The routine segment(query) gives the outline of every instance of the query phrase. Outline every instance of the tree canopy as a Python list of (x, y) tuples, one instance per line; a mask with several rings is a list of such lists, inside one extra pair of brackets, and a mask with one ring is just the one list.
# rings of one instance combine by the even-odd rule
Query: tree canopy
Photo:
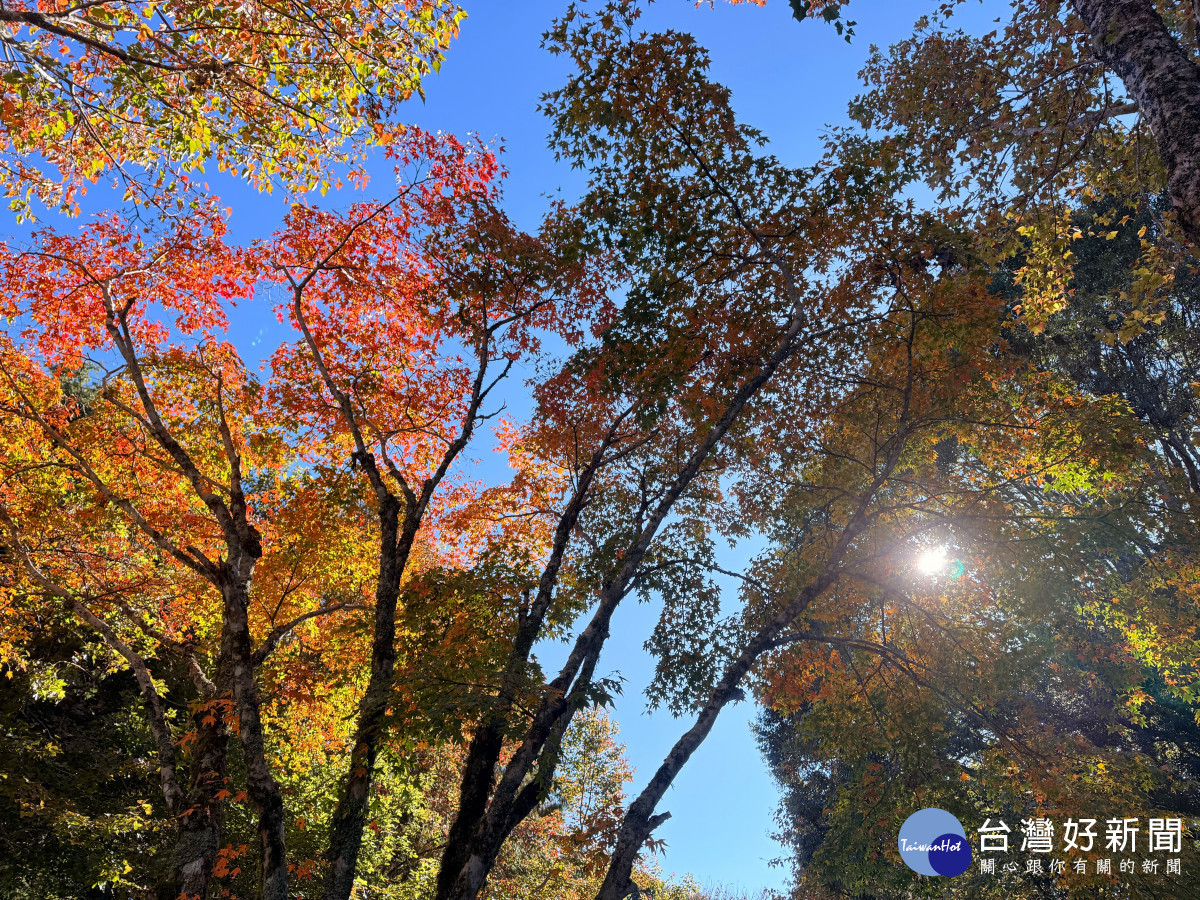
[[(969, 821), (1139, 815), (1187, 823), (1177, 862), (1194, 868), (1200, 813), (1197, 372), (1196, 10), (1142, 0), (1012, 3), (1011, 20), (985, 35), (955, 27), (956, 2), (931, 4), (912, 32), (868, 56), (861, 93), (811, 165), (786, 164), (738, 114), (680, 8), (678, 30), (645, 31), (640, 0), (571, 3), (542, 39), (568, 73), (541, 101), (554, 154), (584, 175), (580, 197), (548, 201), (536, 227), (520, 228), (505, 210), (505, 171), (490, 144), (405, 124), (401, 105), (439, 65), (463, 15), (454, 5), (408, 4), (75, 5), (5, 9), (5, 186), (22, 216), (36, 199), (78, 215), (84, 186), (104, 176), (125, 180), (126, 207), (49, 220), (0, 244), (0, 665), (0, 802), (3, 891), (15, 898), (437, 899), (703, 897), (693, 880), (664, 877), (654, 859), (670, 787), (731, 704), (755, 702), (758, 740), (782, 792), (777, 822), (797, 897), (1148, 897), (1192, 895), (1194, 879), (1088, 869), (998, 877), (977, 868), (945, 882), (903, 866), (895, 837), (910, 812), (936, 806)], [(623, 685), (606, 671), (623, 605), (655, 604), (648, 700), (680, 721), (661, 765), (635, 775), (607, 707)], [(263, 189), (280, 183), (292, 193), (270, 235), (241, 244), (230, 238), (229, 209), (189, 176), (212, 162)], [(236, 305), (270, 304), (285, 336), (256, 371), (230, 319)], [(368, 157), (395, 168), (393, 194), (338, 203), (303, 194), (361, 176)], [(796, 19), (824, 18), (855, 40), (842, 4), (792, 3)], [(485, 477), (478, 456), (500, 451), (508, 473)]]
[(133, 201), (161, 205), (178, 181), (211, 165), (264, 189), (276, 184), (303, 190), (318, 186), (327, 191), (335, 178), (361, 176), (362, 153), (370, 146), (386, 145), (401, 124), (392, 117), (397, 105), (421, 89), (421, 78), (438, 69), (465, 13), (444, 0), (402, 3), (118, 2), (16, 3), (0, 11), (3, 83), (0, 113), (4, 142), (0, 164), (0, 181), (15, 210), (31, 212), (30, 199), (77, 211), (81, 192), (101, 178), (116, 177)]

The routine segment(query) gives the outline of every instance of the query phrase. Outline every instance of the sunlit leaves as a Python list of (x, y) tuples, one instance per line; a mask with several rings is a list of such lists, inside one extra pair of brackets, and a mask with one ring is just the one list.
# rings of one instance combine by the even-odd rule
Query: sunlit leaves
[(4, 10), (3, 41), (7, 51), (2, 78), (0, 181), (16, 209), (29, 212), (31, 199), (76, 211), (80, 194), (101, 177), (116, 177), (136, 203), (162, 205), (161, 189), (175, 187), (210, 164), (265, 190), (276, 184), (325, 192), (340, 177), (361, 178), (365, 146), (389, 143), (400, 130), (391, 116), (397, 104), (420, 90), (423, 77), (438, 67), (465, 14), (445, 0), (376, 4), (356, 0), (314, 5), (304, 2), (257, 3), (115, 2), (47, 7), (27, 2)]

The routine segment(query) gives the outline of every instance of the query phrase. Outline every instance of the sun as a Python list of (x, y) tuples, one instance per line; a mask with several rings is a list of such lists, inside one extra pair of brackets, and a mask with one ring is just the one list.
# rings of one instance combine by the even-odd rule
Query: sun
[(948, 549), (944, 546), (933, 546), (925, 549), (919, 554), (916, 560), (916, 567), (923, 575), (935, 575), (944, 571), (948, 563)]

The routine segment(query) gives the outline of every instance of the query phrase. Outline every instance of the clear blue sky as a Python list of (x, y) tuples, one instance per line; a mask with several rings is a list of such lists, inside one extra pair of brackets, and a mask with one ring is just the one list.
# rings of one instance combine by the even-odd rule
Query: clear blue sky
[[(885, 46), (906, 33), (927, 3), (858, 0), (849, 8), (859, 23), (853, 44), (847, 44), (828, 26), (793, 21), (787, 0), (771, 0), (767, 7), (695, 6), (692, 0), (658, 0), (643, 21), (647, 29), (671, 28), (693, 32), (712, 53), (711, 77), (730, 86), (739, 116), (771, 138), (773, 152), (784, 161), (802, 166), (817, 159), (825, 125), (846, 122), (846, 104), (860, 89), (856, 74), (873, 43)], [(427, 102), (412, 101), (405, 118), (425, 128), (505, 140), (504, 161), (512, 173), (506, 189), (507, 207), (519, 225), (535, 227), (546, 204), (545, 195), (560, 191), (569, 198), (581, 188), (581, 175), (555, 162), (547, 147), (545, 119), (537, 111), (539, 95), (562, 84), (567, 63), (540, 50), (541, 34), (566, 6), (565, 0), (460, 0), (470, 13), (439, 74), (425, 81)], [(685, 769), (661, 805), (674, 816), (655, 834), (669, 843), (663, 862), (666, 872), (691, 873), (703, 883), (753, 891), (784, 885), (784, 870), (767, 866), (783, 850), (770, 838), (777, 795), (748, 729), (754, 710), (744, 702), (727, 710), (702, 748)], [(621, 672), (627, 686), (615, 710), (636, 773), (633, 790), (637, 791), (687, 724), (664, 713), (646, 715), (643, 691), (654, 668), (641, 649), (654, 624), (656, 610), (631, 603), (617, 615), (601, 673)], [(232, 231), (240, 241), (265, 236), (276, 228), (284, 212), (283, 197), (252, 194), (230, 179), (214, 178), (210, 183), (233, 207)], [(268, 302), (255, 302), (235, 313), (233, 338), (250, 363), (264, 359), (288, 333), (276, 323)], [(366, 197), (389, 197), (390, 170), (382, 161)], [(342, 207), (365, 197), (347, 191), (315, 202)], [(483, 476), (498, 474), (494, 458), (476, 461)], [(978, 5), (969, 2), (965, 10), (977, 26), (984, 19)], [(554, 648), (541, 648), (546, 662), (553, 662)], [(87, 205), (102, 204), (104, 191), (98, 191)], [(744, 556), (725, 560), (733, 568), (745, 562)]]

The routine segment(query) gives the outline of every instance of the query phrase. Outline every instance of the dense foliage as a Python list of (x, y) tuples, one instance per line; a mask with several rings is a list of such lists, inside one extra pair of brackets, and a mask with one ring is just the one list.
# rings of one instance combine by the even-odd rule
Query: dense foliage
[[(572, 3), (543, 38), (570, 73), (543, 101), (553, 151), (587, 178), (581, 197), (549, 204), (537, 229), (519, 229), (504, 211), (504, 170), (488, 145), (403, 125), (399, 106), (437, 68), (463, 14), (450, 4), (43, 4), (5, 9), (4, 184), (22, 216), (35, 198), (77, 215), (84, 185), (117, 176), (127, 207), (48, 223), (0, 246), (0, 717), (0, 891), (15, 898), (323, 897), (327, 900), (698, 897), (695, 883), (664, 879), (653, 862), (668, 789), (730, 703), (758, 702), (760, 744), (783, 793), (777, 822), (798, 897), (1192, 897), (1194, 878), (968, 874), (942, 883), (901, 865), (895, 835), (912, 810), (941, 806), (974, 826), (986, 817), (1175, 816), (1187, 822), (1184, 871), (1194, 870), (1200, 799), (1198, 292), (1197, 24), (1194, 5), (1141, 0), (1015, 0), (1007, 23), (983, 36), (954, 27), (955, 2), (932, 4), (913, 32), (868, 59), (862, 93), (812, 166), (787, 166), (736, 113), (704, 50), (686, 30), (644, 33), (639, 0)], [(657, 604), (650, 700), (683, 720), (662, 765), (635, 780), (607, 707), (620, 686), (602, 667), (620, 606), (641, 600)], [(229, 239), (228, 210), (187, 174), (210, 164), (293, 197), (272, 235), (242, 246)], [(288, 336), (255, 371), (228, 326), (236, 304), (270, 304)], [(395, 195), (338, 208), (303, 193), (362, 175), (367, 153), (395, 166)], [(824, 18), (854, 39), (840, 3), (792, 3), (797, 19)], [(739, 572), (722, 563), (740, 540), (762, 548)], [(484, 477), (478, 458), (501, 452), (508, 474)]]

